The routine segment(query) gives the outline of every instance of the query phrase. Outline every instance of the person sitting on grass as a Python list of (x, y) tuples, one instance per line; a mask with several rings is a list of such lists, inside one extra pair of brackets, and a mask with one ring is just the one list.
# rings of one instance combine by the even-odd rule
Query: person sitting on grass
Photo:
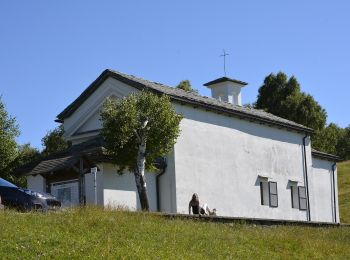
[(197, 193), (192, 194), (192, 198), (189, 203), (189, 214), (191, 214), (191, 210), (194, 215), (216, 215), (216, 209), (214, 209), (211, 211), (207, 204), (203, 204), (203, 205), (200, 204), (199, 197)]

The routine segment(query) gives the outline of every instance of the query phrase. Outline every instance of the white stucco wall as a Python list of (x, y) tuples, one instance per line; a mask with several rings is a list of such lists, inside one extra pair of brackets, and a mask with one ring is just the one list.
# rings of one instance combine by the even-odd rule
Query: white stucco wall
[(175, 164), (174, 151), (172, 151), (167, 157), (167, 167), (165, 173), (159, 178), (160, 206), (160, 211), (165, 212), (172, 213), (176, 213), (176, 190), (175, 169)]
[(42, 192), (46, 192), (46, 182), (44, 177), (40, 175), (35, 175), (37, 176), (31, 175), (30, 175), (26, 177), (27, 179), (27, 188), (34, 191)]
[(224, 82), (218, 83), (217, 84), (209, 86), (211, 90), (212, 97), (232, 104), (238, 105), (242, 105), (241, 96), (241, 91), (242, 87), (245, 87), (243, 85), (228, 81)]
[[(103, 164), (103, 178), (104, 192), (103, 190), (104, 204), (105, 206), (118, 207), (126, 207), (131, 210), (139, 210), (141, 209), (136, 186), (135, 182), (134, 175), (130, 173), (125, 173), (121, 175), (117, 174), (117, 172), (114, 166), (110, 164)], [(157, 211), (156, 190), (156, 174), (150, 173), (146, 173), (147, 190), (150, 206), (151, 211)]]
[[(262, 125), (186, 106), (176, 105), (176, 110), (184, 115), (181, 125), (181, 134), (175, 146), (175, 166), (177, 213), (188, 213), (188, 203), (193, 193), (198, 193), (201, 200), (207, 203), (212, 208), (216, 208), (218, 215), (225, 216), (250, 217), (276, 219), (307, 220), (307, 212), (291, 208), (291, 193), (287, 183), (290, 179), (299, 181), (304, 185), (304, 168), (302, 139), (304, 135)], [(279, 206), (275, 208), (261, 205), (260, 189), (258, 175), (268, 176), (270, 181), (277, 181)], [(308, 167), (311, 168), (311, 154), (309, 140), (307, 143)]]
[[(174, 104), (176, 110), (184, 115), (181, 125), (182, 131), (174, 150), (168, 157), (168, 166), (166, 172), (160, 179), (160, 207), (162, 211), (169, 212), (187, 213), (189, 200), (194, 192), (198, 193), (201, 200), (209, 204), (210, 208), (216, 208), (219, 216), (251, 217), (276, 219), (307, 220), (307, 211), (291, 208), (291, 200), (290, 181), (296, 181), (299, 186), (305, 186), (304, 152), (302, 142), (304, 135), (283, 129), (279, 129), (200, 109)], [(99, 110), (106, 97), (110, 96), (123, 97), (138, 90), (109, 77), (64, 123), (66, 138), (75, 144), (88, 139), (97, 134), (88, 132), (102, 127), (99, 118)], [(110, 204), (114, 206), (126, 206), (132, 209), (139, 209), (140, 207), (133, 174), (118, 175), (112, 165), (103, 164), (103, 174), (100, 174), (99, 186), (104, 188), (99, 193), (99, 203), (106, 205)], [(326, 183), (326, 174), (321, 166), (317, 166), (313, 172), (312, 167), (316, 162), (312, 160), (310, 139), (307, 139), (306, 156), (307, 170), (309, 174), (309, 180), (311, 220), (329, 221), (329, 207), (318, 214), (320, 202), (320, 191), (314, 176), (318, 172), (322, 183)], [(258, 176), (266, 176), (268, 180), (277, 182), (279, 206), (275, 208), (261, 205), (260, 190), (260, 180)], [(156, 174), (146, 174), (151, 210), (156, 210)], [(87, 200), (91, 201), (92, 196), (91, 181), (87, 176)]]
[[(328, 161), (313, 157), (312, 160), (313, 166), (312, 171), (310, 174), (310, 185), (312, 188), (312, 193), (310, 190), (310, 197), (312, 197), (314, 202), (311, 206), (311, 216), (312, 220), (324, 222), (335, 222), (335, 214), (336, 216), (336, 222), (339, 222), (338, 192), (337, 186), (335, 184), (335, 189), (336, 213), (334, 210), (334, 202), (333, 183), (332, 168), (333, 162)], [(335, 183), (337, 184), (337, 173), (335, 170)]]

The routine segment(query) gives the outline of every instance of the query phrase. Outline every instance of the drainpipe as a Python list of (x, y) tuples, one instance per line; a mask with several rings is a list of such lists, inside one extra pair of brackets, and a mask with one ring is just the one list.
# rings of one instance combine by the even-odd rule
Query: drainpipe
[(167, 166), (166, 158), (163, 158), (163, 163), (162, 167), (163, 166), (160, 173), (158, 175), (157, 173), (156, 180), (156, 187), (157, 203), (157, 211), (160, 211), (160, 187), (159, 180), (160, 182), (160, 177), (165, 173)]
[(335, 181), (335, 168), (336, 164), (335, 162), (332, 166), (332, 170), (333, 186), (333, 195), (334, 211), (334, 222), (337, 223), (337, 209), (336, 200)]
[(309, 193), (308, 176), (306, 153), (306, 139), (309, 135), (307, 133), (303, 139), (303, 143), (304, 157), (305, 176), (306, 188), (307, 192), (307, 196), (308, 210), (307, 209), (308, 217), (308, 221), (311, 221), (310, 206)]

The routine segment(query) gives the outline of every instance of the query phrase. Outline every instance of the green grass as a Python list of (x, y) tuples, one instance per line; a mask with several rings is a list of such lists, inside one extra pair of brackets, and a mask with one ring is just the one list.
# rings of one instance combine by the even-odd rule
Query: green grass
[[(323, 258), (350, 259), (350, 227), (330, 228), (322, 228), (290, 226), (267, 227), (242, 224), (224, 224), (208, 223), (192, 220), (169, 219), (153, 214), (118, 211), (103, 210), (99, 208), (89, 208), (81, 209), (77, 208), (72, 210), (45, 214), (37, 213), (20, 213), (12, 211), (0, 211), (0, 259), (36, 259), (40, 258), (71, 259), (91, 258), (96, 259), (104, 258), (117, 259), (217, 259), (237, 258), (250, 259), (254, 258), (265, 259), (290, 259)], [(338, 164), (339, 201), (341, 222), (350, 223), (350, 161)]]
[(338, 193), (340, 214), (341, 222), (344, 223), (350, 223), (350, 161), (346, 161), (338, 164)]
[(45, 258), (74, 259), (89, 258), (98, 259), (103, 257), (113, 259), (216, 259), (239, 258), (247, 259), (258, 258), (284, 258), (335, 258), (344, 259), (350, 256), (350, 227), (332, 228), (319, 228), (290, 226), (268, 227), (239, 224), (226, 224), (206, 223), (194, 220), (170, 220), (154, 214), (102, 210), (98, 208), (87, 208), (46, 214), (34, 213), (19, 213), (11, 211), (0, 212), (0, 259), (30, 259)]

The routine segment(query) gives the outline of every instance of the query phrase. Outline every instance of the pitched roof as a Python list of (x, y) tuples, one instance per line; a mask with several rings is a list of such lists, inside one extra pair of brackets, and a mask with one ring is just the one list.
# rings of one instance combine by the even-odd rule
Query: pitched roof
[(234, 79), (226, 77), (222, 77), (220, 78), (219, 78), (215, 80), (205, 83), (204, 86), (209, 86), (219, 83), (229, 81), (235, 83), (237, 83), (241, 85), (247, 85), (248, 83)]
[[(74, 145), (66, 150), (58, 153), (53, 154), (45, 158), (38, 162), (30, 168), (26, 168), (16, 174), (21, 175), (33, 175), (50, 173), (57, 172), (67, 169), (73, 168), (79, 161), (83, 157), (91, 165), (89, 166), (94, 166), (98, 163), (102, 162), (113, 163), (111, 159), (108, 155), (106, 150), (104, 147), (105, 142), (104, 142), (102, 137), (99, 135), (91, 139), (80, 144)], [(166, 158), (156, 158), (154, 165), (158, 170), (163, 169), (167, 167)]]
[(61, 122), (66, 118), (73, 114), (85, 100), (89, 98), (108, 77), (111, 77), (115, 79), (140, 90), (145, 89), (152, 91), (159, 94), (166, 94), (174, 101), (203, 108), (212, 111), (226, 114), (250, 121), (255, 121), (262, 124), (272, 125), (281, 128), (285, 128), (300, 132), (312, 133), (313, 129), (307, 127), (289, 120), (279, 117), (261, 110), (235, 105), (212, 98), (207, 97), (180, 89), (167, 86), (163, 84), (146, 80), (119, 72), (107, 69), (87, 88), (82, 93), (79, 97), (75, 100), (58, 115), (56, 121)]
[(312, 150), (312, 156), (319, 158), (324, 159), (335, 162), (337, 162), (341, 161), (341, 158), (335, 155), (331, 154), (330, 154), (323, 152), (313, 149)]
[(59, 171), (64, 169), (73, 167), (79, 160), (78, 156), (69, 155), (71, 156), (67, 156), (53, 159), (45, 160), (41, 161), (35, 168), (31, 170), (28, 174), (33, 175)]
[(31, 175), (55, 172), (69, 168), (72, 168), (79, 160), (82, 156), (86, 158), (95, 163), (100, 162), (110, 162), (105, 152), (104, 144), (102, 138), (99, 136), (85, 142), (75, 145), (65, 150), (51, 155), (43, 159), (33, 167), (24, 169), (18, 174), (27, 175)]

